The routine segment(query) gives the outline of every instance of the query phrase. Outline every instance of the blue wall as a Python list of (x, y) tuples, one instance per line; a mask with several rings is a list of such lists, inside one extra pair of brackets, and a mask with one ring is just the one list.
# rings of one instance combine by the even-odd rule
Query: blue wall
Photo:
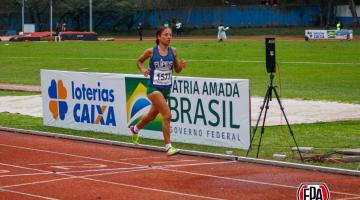
[(217, 25), (223, 22), (225, 25), (240, 26), (269, 26), (273, 25), (280, 26), (285, 26), (289, 25), (294, 26), (309, 26), (313, 25), (313, 19), (318, 15), (319, 9), (315, 6), (301, 6), (283, 9), (281, 7), (265, 6), (256, 6), (254, 7), (237, 7), (215, 8), (194, 8), (191, 13), (190, 9), (170, 10), (164, 10), (158, 11), (154, 10), (143, 12), (139, 18), (144, 20), (145, 25), (157, 26), (161, 25), (170, 20), (179, 19), (183, 24), (193, 26), (206, 26)]
[[(351, 17), (336, 17), (336, 22), (339, 21), (343, 24), (346, 25), (353, 25), (353, 18)], [(358, 18), (360, 22), (360, 17), (358, 17)]]
[[(318, 21), (319, 9), (317, 6), (299, 6), (289, 7), (285, 9), (280, 6), (275, 7), (271, 6), (261, 6), (260, 6), (214, 8), (195, 8), (189, 11), (191, 9), (163, 10), (160, 11), (152, 10), (137, 13), (134, 17), (135, 21), (133, 28), (136, 28), (137, 21), (142, 21), (145, 25), (149, 26), (157, 27), (164, 24), (165, 22), (174, 21), (178, 19), (186, 26), (196, 26), (201, 27), (218, 26), (221, 22), (227, 26), (231, 25), (235, 27), (254, 26), (312, 26)], [(19, 14), (0, 19), (0, 29), (7, 30), (15, 29), (16, 30), (21, 30), (21, 16)], [(106, 29), (111, 30), (114, 23), (113, 19), (109, 19), (99, 27), (95, 27), (99, 29)], [(86, 30), (88, 29), (88, 17), (85, 13), (81, 20), (82, 28)], [(340, 18), (340, 19), (344, 25), (352, 25), (352, 18)], [(68, 18), (67, 23), (69, 29), (74, 28), (74, 23)], [(43, 25), (44, 29), (49, 29), (49, 23)], [(56, 23), (56, 18), (54, 18), (53, 28), (55, 29)], [(94, 27), (97, 20), (97, 16), (94, 16)], [(39, 25), (37, 22), (36, 27), (39, 31)], [(126, 30), (125, 22), (122, 29)], [(25, 22), (28, 23), (30, 19), (26, 19)]]

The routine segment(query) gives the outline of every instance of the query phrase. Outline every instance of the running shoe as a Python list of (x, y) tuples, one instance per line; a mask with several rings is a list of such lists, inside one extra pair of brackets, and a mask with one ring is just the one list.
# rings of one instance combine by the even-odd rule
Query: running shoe
[(167, 151), (167, 156), (172, 156), (179, 152), (179, 150), (173, 147), (170, 147)]
[(138, 145), (139, 145), (139, 137), (138, 133), (135, 132), (134, 127), (135, 126), (130, 126), (130, 130), (132, 133), (132, 138), (133, 144)]

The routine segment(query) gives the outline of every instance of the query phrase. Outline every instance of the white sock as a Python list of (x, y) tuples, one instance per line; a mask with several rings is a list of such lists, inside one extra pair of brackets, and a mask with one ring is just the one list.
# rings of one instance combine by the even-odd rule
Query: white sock
[(165, 145), (165, 150), (167, 151), (172, 147), (171, 143)]
[(134, 127), (134, 131), (137, 133), (140, 131), (137, 126), (136, 124)]

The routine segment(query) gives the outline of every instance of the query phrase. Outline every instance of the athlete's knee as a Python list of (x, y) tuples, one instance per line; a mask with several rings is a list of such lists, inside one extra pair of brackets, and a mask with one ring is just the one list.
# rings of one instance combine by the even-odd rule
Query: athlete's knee
[(162, 116), (164, 121), (170, 121), (171, 119), (171, 112), (165, 112), (167, 113), (163, 113)]
[(150, 115), (148, 115), (148, 120), (151, 121), (155, 119), (157, 115), (156, 113), (156, 115), (154, 114)]

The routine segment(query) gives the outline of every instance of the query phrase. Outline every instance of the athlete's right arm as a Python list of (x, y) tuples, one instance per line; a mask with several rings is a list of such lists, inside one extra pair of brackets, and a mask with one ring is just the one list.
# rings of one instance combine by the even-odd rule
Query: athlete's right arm
[(146, 49), (142, 55), (137, 59), (136, 64), (136, 65), (143, 75), (146, 77), (149, 75), (149, 70), (144, 67), (144, 63), (148, 58), (152, 57), (153, 51), (153, 49), (151, 48), (147, 49)]

